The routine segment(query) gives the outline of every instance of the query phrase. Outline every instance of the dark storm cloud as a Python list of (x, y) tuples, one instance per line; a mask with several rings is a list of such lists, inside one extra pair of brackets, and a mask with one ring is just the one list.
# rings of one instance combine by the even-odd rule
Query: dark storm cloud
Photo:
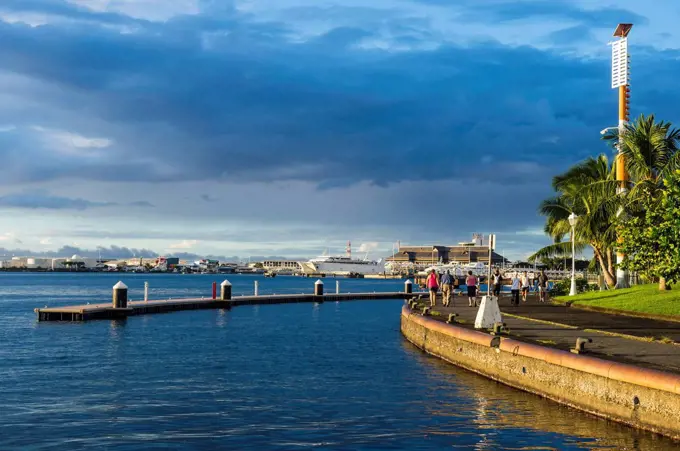
[(146, 201), (137, 201), (124, 204), (120, 204), (116, 202), (102, 202), (92, 201), (81, 198), (72, 198), (52, 195), (46, 190), (28, 190), (21, 192), (7, 194), (0, 197), (0, 208), (46, 209), (51, 210), (83, 210), (100, 207), (109, 207), (123, 205), (134, 207), (141, 207), (150, 208), (154, 206)]
[(585, 8), (569, 0), (493, 0), (489, 1), (467, 0), (415, 0), (421, 3), (449, 6), (461, 10), (461, 20), (488, 23), (527, 20), (552, 19), (557, 20), (571, 20), (587, 26), (596, 28), (624, 22), (631, 22), (642, 26), (648, 22), (647, 18), (625, 9), (610, 6), (603, 8)]
[[(113, 144), (101, 158), (92, 160), (44, 153), (35, 165), (39, 146), (20, 139), (1, 147), (15, 182), (75, 177), (111, 181), (222, 180), (260, 182), (283, 180), (307, 180), (327, 189), (348, 186), (364, 180), (382, 187), (396, 181), (457, 179), (477, 183), (490, 179), (489, 171), (477, 167), (483, 157), (493, 169), (493, 182), (510, 185), (526, 183), (526, 166), (537, 165), (549, 172), (586, 155), (604, 150), (596, 132), (611, 123), (616, 111), (616, 98), (609, 93), (608, 61), (572, 59), (527, 47), (507, 47), (491, 41), (468, 47), (442, 46), (430, 51), (389, 52), (355, 48), (367, 38), (381, 38), (373, 28), (340, 27), (302, 43), (286, 40), (293, 33), (280, 23), (256, 22), (228, 7), (223, 15), (180, 17), (161, 24), (134, 20), (136, 32), (123, 34), (93, 25), (73, 27), (54, 25), (35, 27), (0, 23), (0, 70), (29, 78), (41, 87), (39, 99), (31, 89), (19, 93), (44, 107), (38, 115), (49, 127), (70, 130), (79, 125), (112, 140)], [(466, 4), (466, 15), (509, 20), (522, 17), (531, 8), (532, 16), (569, 17), (584, 23), (607, 22), (621, 10), (581, 10), (564, 3), (497, 3), (482, 9), (477, 2)], [(431, 39), (421, 18), (407, 21), (386, 16), (393, 42), (413, 44)], [(51, 13), (89, 21), (114, 21), (105, 14), (61, 6)], [(15, 121), (34, 121), (37, 113), (24, 106), (8, 104), (3, 108)], [(31, 0), (31, 11), (39, 10), (40, 1)], [(13, 8), (21, 11), (22, 2), (12, 1)], [(655, 64), (679, 66), (676, 61)]]
[(572, 45), (576, 43), (581, 43), (596, 42), (590, 27), (583, 25), (577, 25), (579, 26), (570, 27), (555, 31), (549, 34), (547, 38), (549, 42), (555, 45)]
[[(128, 160), (118, 170), (110, 165), (78, 162), (78, 176), (103, 180), (146, 180), (195, 179), (268, 180), (296, 179), (336, 185), (368, 180), (383, 186), (391, 181), (451, 178), (464, 167), (471, 154), (513, 154), (513, 160), (521, 160), (541, 150), (540, 133), (559, 133), (562, 127), (554, 119), (563, 114), (564, 124), (576, 127), (602, 109), (584, 109), (574, 101), (556, 96), (578, 82), (581, 94), (594, 93), (606, 82), (605, 65), (563, 61), (529, 48), (512, 49), (488, 43), (483, 61), (477, 57), (478, 50), (448, 47), (433, 52), (381, 55), (366, 60), (343, 49), (357, 34), (342, 29), (305, 44), (283, 46), (275, 53), (263, 48), (256, 58), (246, 56), (243, 48), (233, 53), (209, 53), (188, 42), (172, 44), (160, 37), (76, 34), (51, 27), (32, 28), (4, 25), (0, 29), (0, 40), (13, 43), (0, 50), (1, 67), (60, 86), (64, 108), (85, 109), (118, 127), (102, 131), (115, 140), (115, 158)], [(53, 166), (53, 172), (27, 168), (26, 179), (66, 176), (73, 173), (73, 165)], [(331, 57), (316, 52), (331, 42), (339, 44), (338, 53)], [(532, 90), (520, 97), (513, 93), (500, 94), (503, 85)], [(568, 69), (575, 77), (554, 83)], [(562, 147), (575, 144), (573, 136), (565, 135)], [(160, 171), (153, 159), (169, 166), (169, 171)], [(147, 163), (135, 161), (142, 151)], [(513, 178), (511, 171), (499, 176)]]
[(48, 191), (38, 190), (33, 191), (28, 191), (0, 196), (0, 207), (36, 209), (43, 209), (60, 210), (64, 209), (83, 210), (90, 208), (111, 206), (116, 204), (108, 202), (95, 202), (80, 198), (71, 198), (49, 195)]

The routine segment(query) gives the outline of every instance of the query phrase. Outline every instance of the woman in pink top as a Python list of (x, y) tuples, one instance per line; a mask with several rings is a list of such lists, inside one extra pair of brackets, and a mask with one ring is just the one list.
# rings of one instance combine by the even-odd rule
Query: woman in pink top
[(428, 276), (426, 284), (429, 291), (430, 302), (432, 307), (436, 307), (436, 297), (439, 285), (437, 275), (433, 269)]
[(477, 306), (477, 301), (476, 297), (477, 285), (478, 282), (476, 277), (473, 275), (472, 271), (468, 271), (468, 275), (466, 279), (466, 283), (469, 303), (469, 307)]

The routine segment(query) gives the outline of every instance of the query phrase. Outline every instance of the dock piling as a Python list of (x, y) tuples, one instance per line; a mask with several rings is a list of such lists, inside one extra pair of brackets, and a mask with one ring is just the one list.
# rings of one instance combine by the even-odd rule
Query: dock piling
[(120, 308), (121, 309), (126, 309), (128, 301), (128, 287), (121, 281), (113, 286), (113, 296), (112, 303), (114, 309)]
[(146, 280), (144, 283), (144, 302), (148, 302), (148, 292), (149, 284)]
[(412, 294), (413, 290), (413, 285), (410, 279), (407, 279), (405, 283), (405, 285), (404, 292), (407, 294)]
[(258, 281), (254, 281), (254, 296), (258, 296), (259, 294), (259, 283)]
[(339, 280), (336, 280), (336, 294), (340, 294), (340, 284)]
[(232, 296), (232, 287), (231, 283), (227, 280), (225, 279), (221, 284), (221, 300), (225, 301), (226, 300), (231, 300)]
[(324, 292), (324, 288), (323, 290), (324, 285), (322, 281), (319, 279), (315, 282), (314, 287), (314, 294), (317, 296), (323, 296)]
[(218, 283), (214, 282), (212, 284), (212, 298), (214, 301), (217, 297), (217, 284)]

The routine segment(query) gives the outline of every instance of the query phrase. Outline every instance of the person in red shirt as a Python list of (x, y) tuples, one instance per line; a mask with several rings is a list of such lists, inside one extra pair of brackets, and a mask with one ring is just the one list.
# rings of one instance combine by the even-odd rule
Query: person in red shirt
[(438, 279), (434, 269), (432, 270), (428, 276), (426, 285), (429, 290), (429, 294), (431, 306), (434, 307), (436, 306), (436, 298), (439, 285)]
[(466, 283), (469, 303), (469, 307), (477, 306), (477, 300), (476, 296), (477, 286), (477, 278), (473, 275), (472, 271), (468, 271), (468, 275), (466, 279)]

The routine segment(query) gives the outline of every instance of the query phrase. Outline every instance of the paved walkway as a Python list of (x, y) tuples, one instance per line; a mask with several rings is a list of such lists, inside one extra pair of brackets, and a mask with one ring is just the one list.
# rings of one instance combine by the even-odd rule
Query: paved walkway
[[(509, 337), (566, 350), (574, 347), (577, 338), (591, 338), (594, 342), (585, 345), (589, 355), (655, 369), (680, 373), (680, 345), (651, 341), (651, 337), (663, 338), (680, 342), (680, 323), (669, 322), (592, 312), (548, 303), (539, 303), (533, 294), (526, 303), (521, 303), (519, 307), (511, 306), (509, 296), (502, 296), (499, 302), (504, 321), (510, 330)], [(463, 326), (473, 328), (477, 308), (468, 307), (467, 296), (455, 296), (454, 307), (443, 307), (439, 298), (435, 310), (443, 314), (432, 318), (445, 321), (450, 313), (454, 312), (458, 314)], [(423, 293), (423, 302), (429, 305), (427, 293)]]

